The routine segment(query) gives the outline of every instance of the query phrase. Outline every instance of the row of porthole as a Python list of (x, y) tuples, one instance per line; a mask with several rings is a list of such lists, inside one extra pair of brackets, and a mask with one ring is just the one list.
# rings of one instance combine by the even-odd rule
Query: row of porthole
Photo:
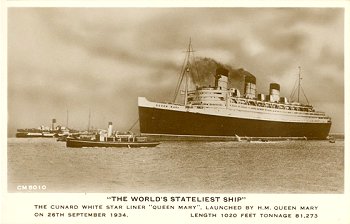
[[(294, 111), (306, 112), (310, 112), (311, 111), (307, 111), (303, 110), (305, 111), (301, 110), (291, 110)], [(244, 106), (236, 106), (239, 107), (248, 108), (250, 107)], [(280, 108), (276, 108), (279, 109), (287, 111), (285, 110), (287, 109)], [(271, 108), (271, 109), (274, 107), (265, 107), (267, 108)], [(316, 115), (318, 114), (312, 113), (312, 115)], [(230, 106), (233, 106), (233, 104), (230, 104)], [(275, 111), (277, 112), (279, 111), (273, 110), (271, 111)], [(236, 103), (239, 104), (241, 103)], [(246, 104), (241, 104), (244, 105)]]
[[(285, 112), (286, 111), (270, 110), (263, 109), (259, 109), (257, 110), (262, 110), (272, 112)], [(230, 106), (233, 106), (242, 108), (246, 108), (250, 109), (249, 107), (245, 106), (239, 106), (230, 104)], [(199, 104), (202, 105), (210, 105), (223, 106), (222, 104)], [(322, 119), (326, 119), (328, 118), (323, 116), (322, 117), (318, 117), (316, 118)], [(309, 116), (303, 116), (305, 117), (309, 117), (311, 115), (317, 115), (313, 113), (311, 114), (306, 114)], [(292, 113), (294, 112), (288, 111), (287, 112), (287, 114), (288, 113)], [(303, 115), (299, 113), (294, 113), (294, 114), (298, 114)], [(256, 109), (255, 107), (254, 109)]]
[[(258, 109), (261, 110), (275, 112), (279, 112), (281, 111), (274, 110), (270, 110)], [(327, 117), (316, 117), (314, 118), (321, 119), (327, 119)], [(292, 112), (287, 111), (287, 113), (291, 114)], [(311, 115), (307, 116), (301, 116), (304, 117), (308, 117)], [(244, 107), (242, 108), (246, 108), (248, 107)], [(242, 111), (245, 112), (247, 111)], [(298, 113), (293, 113), (296, 114)], [(238, 107), (240, 107), (239, 105)]]

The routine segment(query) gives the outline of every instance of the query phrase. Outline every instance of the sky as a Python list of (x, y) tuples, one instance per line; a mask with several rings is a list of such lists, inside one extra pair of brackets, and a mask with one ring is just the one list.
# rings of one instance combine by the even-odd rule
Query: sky
[(91, 115), (90, 125), (97, 128), (107, 128), (108, 121), (112, 121), (115, 129), (122, 131), (128, 130), (138, 118), (137, 97), (141, 95), (153, 101), (171, 101), (174, 93), (188, 43), (191, 38), (196, 57), (206, 57), (235, 68), (243, 68), (253, 74), (257, 80), (257, 92), (268, 94), (269, 83), (280, 83), (282, 95), (289, 97), (298, 76), (298, 66), (301, 67), (303, 89), (310, 103), (319, 111), (323, 111), (333, 119), (331, 132), (344, 133), (344, 9), (338, 8), (9, 8), (8, 13), (8, 134), (13, 137), (17, 128), (29, 128), (43, 125), (50, 126), (52, 118), (56, 118), (58, 124), (66, 125), (68, 112), (68, 127), (79, 129), (86, 129), (89, 122), (89, 110)]

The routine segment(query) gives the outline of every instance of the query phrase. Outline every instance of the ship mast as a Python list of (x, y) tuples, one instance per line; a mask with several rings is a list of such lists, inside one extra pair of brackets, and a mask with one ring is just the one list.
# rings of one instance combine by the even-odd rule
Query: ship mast
[(66, 123), (66, 127), (68, 128), (69, 120), (69, 114), (67, 113), (69, 113), (67, 109)]
[(298, 79), (298, 99), (297, 97), (298, 104), (300, 99), (299, 97), (300, 95), (301, 79), (302, 79), (301, 76), (301, 68), (302, 67), (298, 66), (299, 70)]
[(91, 115), (91, 109), (89, 109), (89, 114), (88, 127), (88, 133), (90, 131), (90, 127)]
[(184, 105), (187, 106), (188, 96), (187, 98), (188, 92), (188, 74), (190, 70), (188, 66), (186, 69), (185, 82), (185, 94), (184, 101)]
[(301, 72), (301, 68), (302, 67), (298, 66), (299, 70), (298, 77), (298, 81), (297, 79), (294, 85), (293, 90), (290, 96), (290, 99), (294, 99), (294, 97), (296, 93), (296, 91), (298, 91), (297, 94), (297, 102), (300, 103), (300, 94), (301, 92), (304, 96), (308, 106), (309, 104), (309, 102), (307, 97), (301, 85), (301, 79), (302, 81)]
[(192, 47), (191, 37), (189, 43), (187, 50), (186, 49), (186, 53), (187, 53), (182, 67), (177, 86), (175, 92), (173, 100), (173, 103), (175, 103), (177, 96), (184, 78), (185, 78), (185, 92), (184, 101), (184, 105), (187, 105), (188, 95), (187, 97), (188, 91), (188, 82), (190, 73), (191, 63), (190, 61), (191, 57), (191, 53), (195, 52), (194, 51)]

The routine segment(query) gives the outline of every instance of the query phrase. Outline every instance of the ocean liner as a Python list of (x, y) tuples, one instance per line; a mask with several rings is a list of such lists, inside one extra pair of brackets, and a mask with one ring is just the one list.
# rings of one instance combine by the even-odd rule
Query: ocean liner
[[(140, 130), (142, 135), (158, 137), (193, 138), (204, 137), (205, 139), (212, 138), (232, 137), (285, 138), (327, 139), (331, 125), (331, 119), (323, 112), (316, 111), (311, 105), (299, 103), (300, 85), (300, 71), (297, 90), (298, 98), (296, 102), (291, 102), (285, 97), (280, 96), (280, 85), (276, 83), (271, 83), (268, 95), (256, 93), (256, 78), (251, 76), (246, 76), (244, 79), (243, 95), (238, 88), (228, 88), (228, 70), (221, 65), (216, 69), (214, 86), (205, 87), (207, 86), (197, 87), (193, 90), (188, 89), (188, 84), (191, 66), (190, 57), (186, 56), (187, 60), (186, 64), (183, 68), (180, 80), (185, 80), (184, 100), (183, 104), (175, 103), (175, 98), (172, 103), (151, 102), (144, 97), (138, 97), (138, 103)], [(188, 47), (188, 55), (192, 52), (191, 41)]]

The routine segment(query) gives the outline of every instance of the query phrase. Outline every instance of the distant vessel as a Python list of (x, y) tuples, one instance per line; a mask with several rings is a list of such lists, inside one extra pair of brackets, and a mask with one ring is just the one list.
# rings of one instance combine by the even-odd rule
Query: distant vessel
[(21, 129), (17, 129), (16, 136), (18, 138), (49, 138), (66, 136), (70, 135), (70, 131), (68, 128), (60, 126), (61, 125), (56, 125), (56, 119), (52, 119), (52, 123), (50, 127), (41, 126), (37, 128)]
[[(47, 135), (43, 135), (43, 131), (39, 129), (18, 129), (16, 135), (17, 138), (28, 138), (43, 137), (47, 137)], [(52, 137), (54, 136), (49, 136)]]
[(148, 141), (146, 137), (138, 136), (133, 135), (135, 134), (129, 133), (113, 133), (112, 126), (112, 122), (109, 122), (107, 131), (103, 130), (100, 130), (99, 133), (89, 138), (83, 137), (81, 136), (76, 138), (68, 137), (66, 140), (66, 146), (72, 148), (95, 147), (126, 147), (130, 148), (143, 147), (154, 147), (160, 144), (160, 142), (154, 141)]
[(56, 126), (56, 119), (52, 119), (52, 123), (51, 128), (49, 127), (41, 126), (37, 128), (21, 129), (17, 129), (16, 137), (19, 138), (28, 138), (43, 137), (50, 138), (54, 137), (57, 132), (57, 130), (55, 130)]
[[(326, 139), (329, 133), (331, 125), (331, 118), (327, 116), (324, 112), (315, 111), (312, 105), (299, 103), (300, 86), (300, 72), (299, 70), (298, 98), (298, 102), (289, 102), (286, 97), (280, 97), (280, 85), (276, 83), (270, 83), (269, 95), (260, 94), (256, 94), (256, 77), (245, 76), (244, 91), (242, 95), (237, 87), (228, 89), (228, 69), (219, 66), (216, 70), (214, 87), (201, 86), (193, 90), (188, 90), (188, 77), (191, 70), (191, 64), (187, 55), (187, 65), (182, 72), (182, 76), (179, 80), (185, 79), (184, 104), (175, 104), (175, 100), (171, 103), (152, 102), (143, 97), (138, 97), (138, 104), (140, 128), (141, 135), (150, 136), (163, 139), (171, 138), (201, 138), (206, 139), (211, 138), (242, 137), (276, 138), (276, 137), (310, 139)], [(188, 48), (188, 55), (193, 51), (190, 41)]]

